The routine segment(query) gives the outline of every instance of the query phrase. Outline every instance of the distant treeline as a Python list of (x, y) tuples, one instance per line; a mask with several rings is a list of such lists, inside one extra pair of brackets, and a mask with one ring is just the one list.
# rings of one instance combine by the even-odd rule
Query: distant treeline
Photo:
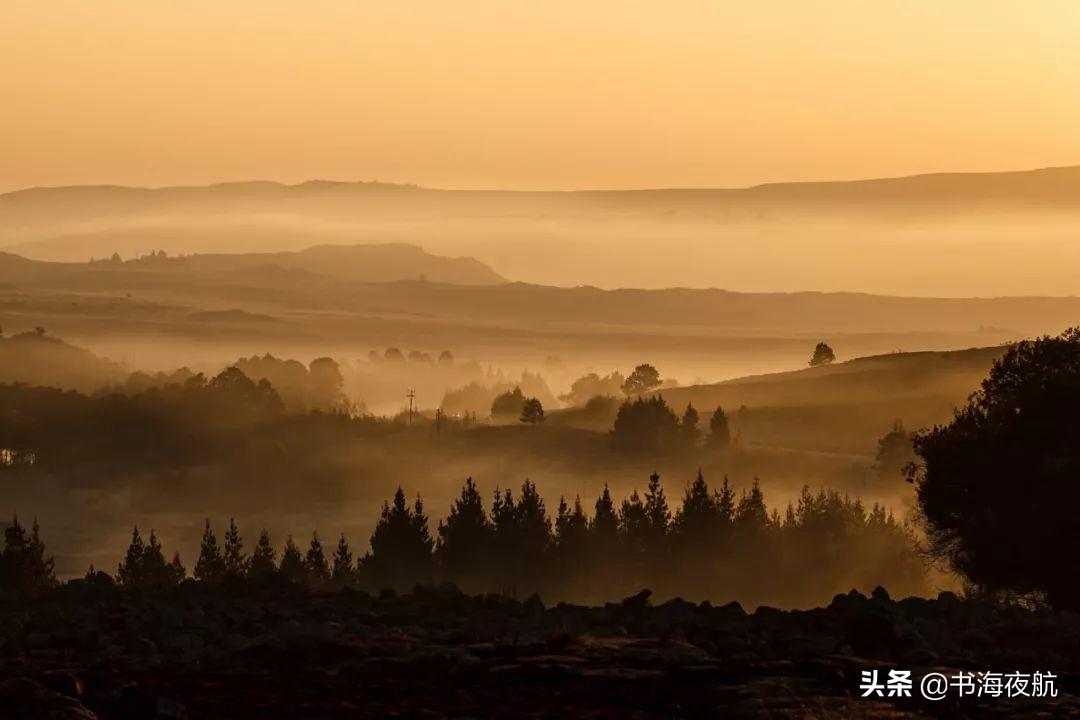
[[(208, 520), (192, 574), (196, 581), (221, 584), (284, 582), (405, 591), (417, 584), (453, 582), (469, 593), (493, 592), (523, 597), (535, 592), (546, 598), (598, 602), (620, 598), (647, 586), (665, 595), (791, 605), (812, 605), (853, 587), (889, 586), (902, 595), (924, 591), (924, 570), (911, 532), (880, 505), (866, 510), (860, 502), (832, 491), (804, 492), (784, 513), (769, 511), (759, 485), (736, 495), (726, 478), (714, 491), (700, 474), (686, 488), (679, 508), (672, 512), (658, 474), (653, 474), (643, 495), (634, 492), (617, 506), (606, 486), (589, 516), (578, 499), (571, 504), (561, 499), (552, 519), (534, 484), (526, 479), (518, 493), (496, 490), (488, 511), (471, 477), (433, 534), (420, 497), (410, 503), (401, 488), (383, 508), (366, 552), (357, 559), (343, 534), (334, 548), (326, 548), (316, 532), (303, 550), (289, 536), (279, 556), (267, 531), (262, 531), (249, 554), (235, 522), (231, 521), (220, 544)], [(182, 582), (188, 574), (178, 554), (168, 561), (153, 530), (145, 541), (136, 527), (126, 555), (113, 577), (92, 568), (85, 581), (144, 589), (166, 587)], [(35, 529), (33, 563), (4, 562), (1, 579), (5, 587), (42, 588), (51, 584), (51, 566), (44, 565), (42, 547)], [(2, 557), (23, 557), (30, 544), (23, 531), (8, 530), (9, 544)], [(33, 578), (22, 577), (14, 567), (34, 567)]]

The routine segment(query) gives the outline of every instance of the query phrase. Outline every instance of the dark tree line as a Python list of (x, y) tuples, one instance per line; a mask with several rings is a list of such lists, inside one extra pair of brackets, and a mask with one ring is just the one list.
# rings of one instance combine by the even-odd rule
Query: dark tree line
[[(536, 592), (547, 598), (599, 602), (621, 598), (648, 586), (661, 594), (759, 603), (816, 604), (852, 587), (890, 586), (900, 594), (922, 591), (923, 569), (910, 532), (879, 505), (868, 510), (858, 501), (829, 490), (814, 493), (807, 489), (782, 513), (769, 510), (758, 482), (736, 494), (726, 477), (713, 489), (700, 473), (685, 488), (677, 508), (669, 502), (659, 475), (652, 474), (642, 494), (636, 491), (617, 503), (606, 486), (587, 510), (580, 498), (560, 500), (552, 513), (532, 481), (526, 480), (517, 492), (497, 488), (487, 504), (470, 477), (433, 534), (421, 498), (409, 502), (402, 488), (384, 505), (370, 539), (370, 549), (357, 558), (343, 534), (332, 548), (314, 534), (304, 550), (289, 536), (279, 557), (265, 529), (249, 555), (235, 523), (231, 520), (220, 544), (208, 520), (193, 571), (194, 580), (218, 584), (290, 582), (321, 586), (408, 591), (418, 584), (453, 582), (469, 593), (494, 592), (520, 597)], [(186, 571), (177, 555), (168, 563), (153, 532), (145, 543), (136, 529), (127, 553), (116, 574), (118, 584), (134, 588), (166, 587), (184, 581)]]
[(36, 519), (29, 533), (15, 515), (11, 525), (4, 530), (4, 545), (0, 555), (0, 596), (7, 593), (23, 596), (33, 596), (56, 585), (53, 567), (53, 560), (45, 556), (45, 547), (40, 535), (40, 530)]

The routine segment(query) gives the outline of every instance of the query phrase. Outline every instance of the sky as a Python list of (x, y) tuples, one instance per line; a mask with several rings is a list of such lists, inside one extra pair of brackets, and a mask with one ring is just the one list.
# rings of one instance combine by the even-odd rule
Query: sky
[(5, 0), (0, 34), (0, 192), (33, 186), (104, 183), (154, 186), (254, 179), (300, 182), (308, 179), (377, 180), (456, 188), (539, 189), (744, 186), (763, 182), (891, 176), (936, 171), (985, 171), (1080, 164), (1080, 3), (1070, 0), (995, 2), (967, 0), (765, 0), (731, 3), (714, 0), (435, 1), (285, 0)]

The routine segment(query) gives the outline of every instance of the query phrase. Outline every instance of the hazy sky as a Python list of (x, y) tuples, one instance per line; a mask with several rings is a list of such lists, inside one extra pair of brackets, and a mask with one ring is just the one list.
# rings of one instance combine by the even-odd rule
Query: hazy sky
[(378, 179), (450, 187), (544, 188), (747, 185), (765, 181), (895, 175), (927, 171), (1012, 169), (1080, 163), (1080, 3), (1075, 0), (850, 0), (660, 1), (620, 0), (458, 0), (450, 1), (274, 0), (4, 0), (0, 21), (0, 188), (103, 182), (146, 185), (199, 183), (244, 179)]

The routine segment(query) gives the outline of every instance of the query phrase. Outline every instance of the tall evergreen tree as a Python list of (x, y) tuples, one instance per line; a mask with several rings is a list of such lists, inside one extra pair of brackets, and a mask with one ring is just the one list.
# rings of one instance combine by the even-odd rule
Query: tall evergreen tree
[(147, 544), (144, 549), (142, 561), (142, 572), (143, 580), (148, 586), (157, 588), (170, 586), (174, 584), (174, 575), (166, 561), (161, 544), (156, 535), (155, 531), (151, 529)]
[(122, 585), (132, 587), (137, 587), (143, 584), (143, 560), (145, 549), (145, 544), (141, 537), (137, 526), (135, 526), (132, 533), (132, 537), (124, 559), (117, 568), (116, 581)]
[(287, 539), (285, 547), (283, 551), (279, 568), (279, 572), (284, 579), (290, 582), (304, 582), (306, 573), (303, 558), (293, 540), (291, 534)]
[(605, 483), (603, 491), (596, 501), (594, 515), (590, 525), (595, 535), (601, 538), (614, 538), (618, 531), (618, 517), (608, 485)]
[(696, 445), (700, 437), (699, 422), (699, 415), (696, 409), (689, 402), (683, 414), (680, 426), (680, 430), (686, 443), (691, 446)]
[(194, 573), (195, 578), (204, 582), (216, 582), (222, 579), (225, 567), (224, 562), (216, 537), (211, 528), (209, 519), (206, 519), (205, 526), (198, 559), (195, 566)]
[(252, 554), (248, 569), (249, 576), (256, 582), (265, 582), (276, 573), (276, 553), (272, 545), (268, 531), (264, 528), (260, 533), (256, 546)]
[(585, 515), (581, 504), (580, 497), (576, 498), (572, 511), (568, 506), (564, 497), (560, 497), (555, 526), (555, 543), (562, 557), (566, 558), (581, 554), (585, 548), (586, 534), (588, 530), (588, 520)]
[(714, 412), (710, 419), (710, 433), (708, 437), (708, 446), (718, 449), (727, 449), (730, 445), (731, 441), (729, 424), (727, 416), (722, 407), (718, 406)]
[(170, 575), (172, 584), (178, 584), (185, 580), (187, 573), (186, 569), (182, 563), (179, 552), (175, 552), (169, 566)]
[(442, 571), (453, 581), (467, 585), (487, 575), (487, 562), (490, 551), (493, 531), (483, 506), (483, 501), (471, 477), (465, 481), (460, 497), (453, 502), (445, 522), (440, 521), (438, 528), (438, 544), (436, 550), (436, 557)]
[(248, 561), (243, 551), (243, 543), (234, 518), (230, 518), (230, 523), (225, 535), (223, 560), (225, 573), (229, 576), (235, 578), (241, 578), (246, 576), (248, 571)]
[(352, 584), (355, 578), (355, 570), (353, 556), (345, 537), (344, 532), (340, 536), (333, 559), (333, 565), (331, 579), (334, 584), (343, 586)]
[(650, 477), (649, 484), (645, 496), (645, 512), (648, 530), (655, 541), (659, 542), (666, 534), (670, 523), (671, 515), (662, 485), (659, 474), (653, 473)]
[(330, 580), (330, 569), (317, 533), (313, 532), (309, 547), (304, 560), (304, 567), (309, 581), (314, 584), (321, 584)]
[(403, 490), (400, 486), (394, 495), (393, 504), (385, 503), (379, 520), (371, 537), (371, 550), (361, 562), (362, 574), (366, 581), (382, 587), (392, 587), (396, 589), (406, 589), (419, 582), (430, 581), (433, 548), (434, 543), (430, 536), (421, 500), (418, 496), (413, 508), (408, 507)]
[(675, 518), (674, 526), (677, 533), (686, 541), (691, 544), (703, 543), (710, 539), (709, 535), (717, 528), (717, 511), (716, 500), (710, 492), (700, 467), (696, 478), (686, 489), (682, 505)]

